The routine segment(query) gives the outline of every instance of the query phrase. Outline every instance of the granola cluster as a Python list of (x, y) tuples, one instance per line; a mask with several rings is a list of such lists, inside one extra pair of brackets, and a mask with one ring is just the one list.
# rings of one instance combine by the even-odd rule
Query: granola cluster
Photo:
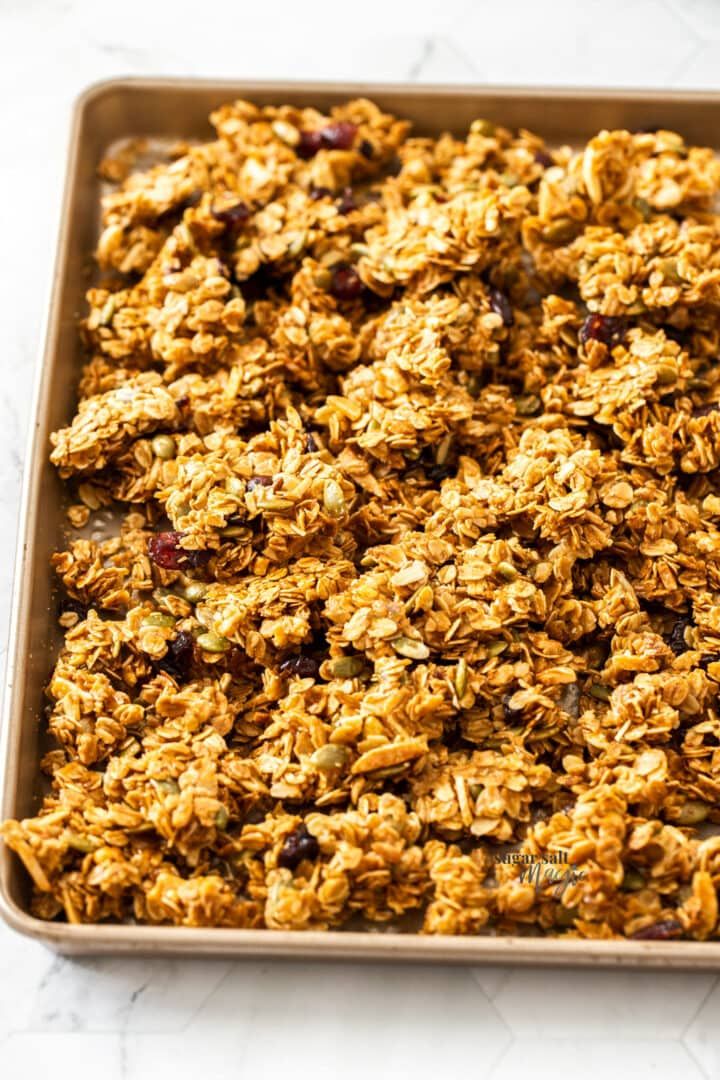
[[(36, 915), (78, 922), (116, 920), (178, 925), (304, 929), (385, 922), (439, 934), (543, 933), (592, 938), (707, 938), (718, 934), (720, 761), (720, 217), (714, 214), (720, 162), (672, 132), (601, 131), (577, 152), (477, 119), (465, 137), (410, 138), (407, 125), (364, 99), (332, 109), (260, 108), (240, 100), (213, 113), (216, 141), (183, 147), (148, 171), (132, 173), (130, 152), (103, 165), (116, 187), (104, 200), (98, 285), (90, 290), (82, 331), (86, 352), (76, 417), (53, 437), (52, 460), (72, 491), (72, 538), (52, 559), (62, 588), (64, 643), (49, 683), (49, 728), (58, 746), (42, 762), (51, 786), (36, 817), (5, 823), (2, 834), (33, 876)], [(95, 514), (120, 507), (123, 524), (110, 539), (87, 534)]]

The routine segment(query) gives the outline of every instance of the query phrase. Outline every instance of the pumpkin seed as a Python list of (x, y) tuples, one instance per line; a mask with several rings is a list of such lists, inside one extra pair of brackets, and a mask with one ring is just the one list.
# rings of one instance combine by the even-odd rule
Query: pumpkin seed
[(190, 582), (183, 590), (184, 598), (190, 603), (194, 605), (203, 600), (207, 592), (207, 586), (201, 582)]
[(200, 634), (196, 639), (198, 647), (204, 651), (210, 653), (220, 654), (226, 652), (230, 647), (230, 641), (225, 637), (210, 631)]
[(349, 756), (349, 752), (346, 747), (339, 745), (331, 744), (327, 744), (314, 752), (311, 758), (313, 764), (322, 771), (329, 771), (341, 768), (347, 761)]
[(503, 561), (498, 564), (496, 568), (499, 575), (509, 582), (516, 580), (518, 578), (519, 574), (517, 570), (511, 562)]
[(400, 655), (407, 658), (419, 660), (429, 658), (430, 652), (428, 646), (421, 640), (401, 635), (392, 641), (391, 643), (396, 652)]
[(487, 649), (488, 656), (494, 657), (504, 652), (508, 648), (508, 643), (504, 641), (497, 641), (490, 644)]
[(492, 122), (483, 118), (474, 120), (470, 129), (473, 134), (478, 134), (485, 137), (493, 137), (496, 132), (496, 125)]
[(171, 628), (175, 626), (176, 620), (174, 616), (160, 612), (153, 612), (143, 619), (143, 625), (147, 626), (163, 628)]
[(345, 499), (341, 486), (334, 480), (330, 479), (325, 482), (323, 493), (323, 503), (325, 508), (328, 513), (334, 516), (338, 516), (342, 514), (345, 509)]
[(710, 811), (710, 806), (702, 800), (691, 799), (686, 801), (682, 807), (676, 820), (678, 824), (687, 826), (700, 824), (705, 821)]
[(365, 665), (363, 657), (359, 656), (348, 656), (338, 658), (332, 661), (331, 667), (332, 675), (339, 678), (348, 678), (353, 677), (361, 672)]
[(468, 670), (467, 664), (464, 658), (460, 658), (456, 667), (454, 683), (458, 700), (462, 700), (467, 688)]
[(596, 683), (591, 686), (588, 691), (591, 696), (596, 699), (605, 702), (609, 701), (611, 694), (610, 688), (602, 684)]
[(221, 805), (217, 811), (215, 817), (215, 822), (216, 826), (220, 831), (224, 831), (227, 827), (229, 820), (229, 815), (225, 806)]
[(67, 835), (67, 843), (69, 847), (79, 852), (86, 854), (94, 851), (101, 846), (101, 841), (93, 836), (77, 834), (73, 832)]
[(632, 868), (626, 868), (621, 886), (622, 891), (631, 892), (638, 891), (645, 887), (646, 881), (644, 876), (638, 871)]

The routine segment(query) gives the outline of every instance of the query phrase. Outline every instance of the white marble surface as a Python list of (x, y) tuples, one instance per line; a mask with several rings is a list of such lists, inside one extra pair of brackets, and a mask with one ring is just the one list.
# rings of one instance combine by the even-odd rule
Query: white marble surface
[[(52, 1076), (57, 1080), (143, 1080), (151, 1076), (232, 1078), (293, 1076), (297, 1078), (397, 1076), (552, 1077), (580, 1074), (586, 1080), (612, 1072), (634, 1077), (720, 1077), (720, 983), (710, 974), (521, 971), (497, 968), (463, 969), (163, 960), (64, 960), (0, 927), (0, 1079)], [(0, 292), (3, 328), (0, 355), (0, 561), (0, 621), (4, 640), (16, 514), (31, 385), (51, 268), (69, 105), (78, 91), (93, 80), (121, 74), (177, 74), (237, 77), (347, 78), (720, 88), (720, 2), (714, 0), (491, 0), (386, 0), (250, 3), (245, 0), (0, 0), (0, 94), (3, 137), (0, 152)]]

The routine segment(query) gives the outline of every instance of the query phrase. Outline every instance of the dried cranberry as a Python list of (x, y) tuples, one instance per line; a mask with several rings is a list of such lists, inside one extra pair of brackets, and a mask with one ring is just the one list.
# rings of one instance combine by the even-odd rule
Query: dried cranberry
[(674, 624), (671, 630), (668, 640), (668, 644), (675, 655), (680, 655), (686, 652), (690, 648), (686, 642), (685, 637), (685, 630), (692, 625), (692, 621), (686, 617), (680, 617)]
[(182, 534), (175, 531), (168, 531), (156, 534), (149, 539), (148, 544), (149, 555), (155, 564), (163, 569), (170, 570), (197, 568), (206, 560), (208, 553), (201, 550), (186, 550), (181, 545)]
[(184, 680), (189, 673), (193, 658), (194, 644), (192, 635), (185, 631), (180, 631), (169, 641), (166, 655), (159, 661), (159, 667), (173, 676)]
[(297, 155), (304, 159), (309, 159), (316, 155), (320, 149), (322, 144), (322, 139), (320, 131), (310, 130), (305, 130), (300, 132), (300, 138), (296, 148)]
[(353, 189), (350, 187), (345, 187), (340, 197), (337, 202), (337, 208), (340, 214), (345, 215), (358, 208), (355, 199)]
[(720, 409), (720, 403), (716, 402), (712, 402), (698, 406), (693, 409), (693, 417), (704, 417), (712, 414), (716, 412)]
[(360, 142), (359, 151), (367, 160), (371, 160), (374, 158), (375, 150), (373, 144), (366, 137)]
[(508, 327), (512, 326), (514, 322), (514, 318), (511, 305), (506, 295), (498, 289), (492, 288), (489, 293), (490, 305), (493, 311), (501, 317), (504, 326)]
[(281, 674), (290, 676), (295, 675), (304, 678), (317, 676), (319, 669), (319, 662), (315, 657), (300, 654), (288, 658), (281, 662), (279, 669)]
[(330, 188), (320, 186), (310, 188), (309, 195), (311, 199), (316, 201), (323, 198), (332, 196), (332, 192)]
[(548, 168), (554, 165), (553, 157), (544, 149), (538, 149), (535, 154), (534, 157), (535, 162), (539, 164), (544, 168)]
[(623, 319), (618, 317), (601, 315), (595, 313), (588, 316), (583, 323), (579, 335), (580, 343), (585, 344), (592, 339), (598, 341), (610, 348), (623, 340), (625, 332), (625, 323)]
[(348, 301), (357, 299), (362, 294), (363, 284), (356, 270), (352, 267), (344, 266), (334, 268), (330, 290), (333, 296), (340, 300)]
[(249, 480), (247, 484), (247, 490), (251, 491), (259, 487), (268, 487), (272, 485), (273, 481), (273, 477), (262, 475), (254, 475)]
[(286, 838), (278, 856), (278, 866), (293, 870), (305, 859), (312, 860), (316, 859), (319, 853), (319, 845), (317, 840), (302, 823), (297, 829)]
[(329, 124), (321, 130), (320, 135), (323, 146), (329, 149), (346, 150), (352, 146), (357, 133), (357, 126), (351, 122), (345, 121), (337, 121)]
[(666, 940), (679, 937), (683, 934), (682, 924), (677, 920), (673, 918), (659, 921), (637, 931), (631, 935), (632, 939), (639, 940)]
[(251, 213), (249, 206), (244, 201), (240, 201), (233, 205), (219, 210), (211, 209), (212, 216), (227, 227), (233, 228), (238, 227), (244, 223), (249, 217)]

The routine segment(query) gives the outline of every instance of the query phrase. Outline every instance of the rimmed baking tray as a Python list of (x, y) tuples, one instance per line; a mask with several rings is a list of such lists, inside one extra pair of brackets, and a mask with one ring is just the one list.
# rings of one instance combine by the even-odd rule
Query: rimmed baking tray
[[(74, 108), (60, 233), (43, 357), (38, 376), (25, 472), (9, 645), (0, 763), (4, 763), (0, 818), (30, 816), (40, 798), (38, 764), (42, 750), (44, 689), (58, 643), (49, 555), (61, 543), (63, 487), (47, 460), (48, 436), (72, 415), (80, 358), (76, 324), (91, 271), (89, 258), (97, 239), (100, 186), (96, 166), (108, 147), (120, 139), (142, 136), (158, 139), (211, 137), (207, 114), (223, 102), (240, 96), (264, 104), (294, 103), (325, 108), (351, 96), (369, 95), (384, 108), (413, 121), (415, 133), (461, 132), (480, 115), (510, 127), (530, 127), (554, 143), (578, 143), (602, 127), (652, 128), (660, 126), (681, 131), (688, 141), (720, 148), (720, 93), (709, 93), (265, 82), (122, 79), (97, 84), (81, 95)], [(76, 925), (38, 920), (29, 914), (30, 883), (18, 859), (0, 844), (0, 913), (11, 927), (66, 954), (146, 953), (400, 960), (720, 969), (720, 943), (576, 940), (503, 936), (433, 937), (390, 931), (373, 932), (194, 929), (121, 925)]]

